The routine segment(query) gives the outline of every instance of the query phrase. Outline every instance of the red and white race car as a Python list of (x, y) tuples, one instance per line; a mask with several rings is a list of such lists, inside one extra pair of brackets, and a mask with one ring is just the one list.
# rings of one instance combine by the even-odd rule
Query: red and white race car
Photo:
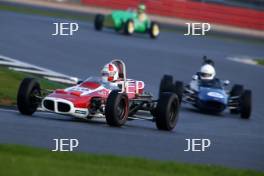
[(96, 116), (105, 117), (107, 123), (111, 126), (122, 126), (127, 121), (128, 117), (134, 115), (139, 110), (150, 111), (153, 116), (152, 120), (156, 122), (157, 128), (163, 130), (172, 130), (176, 125), (178, 119), (179, 103), (178, 97), (175, 93), (169, 92), (161, 92), (159, 96), (158, 100), (154, 100), (150, 93), (144, 92), (144, 82), (126, 78), (126, 68), (124, 62), (121, 60), (113, 60), (109, 63), (114, 64), (118, 71), (119, 80), (113, 83), (103, 81), (101, 77), (90, 77), (84, 81), (80, 82), (76, 85), (65, 89), (58, 89), (51, 91), (41, 89), (38, 81), (34, 78), (25, 78), (21, 83), (18, 91), (17, 100), (17, 107), (20, 112), (25, 115), (31, 115), (39, 108), (45, 111), (67, 115), (71, 115), (78, 118), (90, 119)]

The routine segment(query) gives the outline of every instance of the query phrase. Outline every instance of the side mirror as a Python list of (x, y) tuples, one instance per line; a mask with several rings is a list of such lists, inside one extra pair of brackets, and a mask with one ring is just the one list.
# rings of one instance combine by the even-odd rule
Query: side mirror
[(229, 80), (225, 80), (224, 82), (223, 80), (223, 84), (226, 86), (227, 86), (231, 83), (230, 82)]
[(193, 75), (192, 78), (192, 80), (198, 80), (198, 75)]

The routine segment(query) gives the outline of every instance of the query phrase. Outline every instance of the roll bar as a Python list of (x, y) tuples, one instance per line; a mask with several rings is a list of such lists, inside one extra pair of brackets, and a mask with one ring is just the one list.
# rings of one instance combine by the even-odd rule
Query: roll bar
[[(118, 74), (120, 75), (119, 76), (123, 78), (125, 84), (125, 86), (127, 81), (126, 68), (125, 64), (122, 60), (118, 59), (115, 59), (110, 62), (114, 64), (118, 67), (119, 71), (119, 72), (123, 72)], [(125, 88), (126, 90), (126, 85)]]

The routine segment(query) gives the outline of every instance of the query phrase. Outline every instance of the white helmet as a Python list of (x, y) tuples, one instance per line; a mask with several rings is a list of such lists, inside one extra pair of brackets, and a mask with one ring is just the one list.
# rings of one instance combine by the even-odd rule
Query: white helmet
[(102, 76), (102, 80), (105, 82), (109, 81), (112, 82), (116, 81), (117, 80), (119, 76), (118, 69), (114, 64), (110, 63), (109, 63), (105, 65), (101, 71)]
[(213, 66), (209, 64), (206, 64), (202, 66), (200, 72), (200, 78), (203, 80), (210, 80), (214, 79), (214, 78), (216, 74), (215, 70)]

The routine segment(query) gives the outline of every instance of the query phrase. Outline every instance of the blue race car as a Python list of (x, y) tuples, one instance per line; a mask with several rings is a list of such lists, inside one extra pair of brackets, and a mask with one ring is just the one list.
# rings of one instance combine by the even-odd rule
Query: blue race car
[(223, 81), (216, 78), (209, 81), (195, 80), (198, 79), (194, 77), (193, 80), (197, 81), (198, 85), (196, 90), (192, 89), (190, 85), (184, 85), (184, 83), (179, 81), (173, 82), (173, 77), (169, 75), (164, 75), (161, 82), (160, 87), (160, 92), (175, 92), (178, 96), (180, 101), (184, 103), (188, 103), (192, 105), (200, 110), (204, 112), (214, 113), (217, 114), (222, 112), (226, 109), (229, 109), (232, 114), (240, 114), (241, 118), (249, 119), (251, 114), (251, 108), (252, 104), (251, 103), (252, 95), (251, 90), (244, 89), (242, 85), (234, 85), (230, 91), (225, 90), (228, 84), (229, 86), (229, 80)]

